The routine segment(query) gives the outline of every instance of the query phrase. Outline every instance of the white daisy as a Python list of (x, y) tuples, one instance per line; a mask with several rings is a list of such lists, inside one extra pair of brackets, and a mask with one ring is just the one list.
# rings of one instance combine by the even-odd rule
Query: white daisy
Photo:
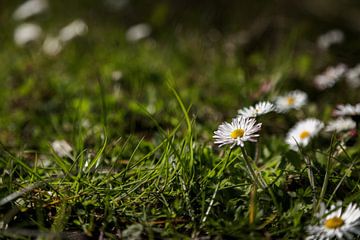
[(54, 56), (58, 55), (61, 51), (63, 47), (63, 45), (59, 38), (55, 37), (48, 35), (50, 36), (47, 36), (42, 46), (42, 49), (45, 54), (49, 56)]
[(252, 142), (256, 142), (258, 140), (255, 138), (259, 137), (259, 134), (255, 134), (261, 129), (261, 123), (256, 123), (256, 120), (253, 118), (246, 118), (239, 116), (241, 117), (233, 118), (231, 123), (225, 122), (219, 126), (218, 130), (214, 132), (215, 144), (219, 144), (219, 147), (222, 147), (224, 145), (231, 144), (231, 149), (236, 145), (243, 147), (244, 146), (244, 142), (248, 141)]
[(360, 103), (359, 103), (355, 105), (348, 104), (342, 105), (338, 105), (334, 111), (333, 114), (336, 116), (353, 116), (360, 115)]
[(105, 4), (108, 8), (109, 10), (113, 11), (117, 11), (123, 9), (129, 2), (129, 0), (106, 0), (105, 3)]
[(354, 121), (350, 118), (339, 118), (329, 122), (325, 128), (325, 131), (330, 132), (340, 132), (350, 130), (356, 128), (356, 122)]
[(48, 8), (48, 4), (47, 0), (28, 0), (17, 8), (13, 14), (13, 18), (16, 20), (24, 20), (34, 15), (41, 13), (47, 9)]
[(123, 75), (122, 71), (118, 70), (116, 70), (112, 72), (111, 75), (113, 81), (119, 81), (123, 76)]
[(76, 37), (86, 34), (88, 31), (88, 27), (86, 23), (81, 19), (76, 19), (69, 24), (62, 28), (59, 33), (59, 39), (64, 42), (68, 42), (69, 41)]
[(306, 239), (313, 239), (326, 240), (335, 238), (338, 239), (352, 239), (354, 235), (359, 237), (360, 233), (359, 221), (360, 215), (360, 210), (356, 204), (350, 203), (344, 211), (342, 211), (341, 202), (339, 202), (335, 205), (331, 205), (330, 210), (327, 210), (324, 203), (321, 204), (319, 213), (315, 214), (318, 219), (318, 225), (308, 226), (307, 231), (309, 235)]
[(315, 77), (314, 82), (317, 88), (321, 90), (325, 90), (324, 89), (333, 87), (335, 84), (337, 82), (343, 77), (347, 70), (347, 66), (346, 65), (342, 63), (332, 67), (328, 67), (323, 73)]
[(286, 143), (291, 146), (289, 147), (294, 150), (298, 150), (298, 145), (304, 147), (308, 145), (311, 139), (312, 138), (318, 134), (320, 130), (324, 127), (324, 125), (320, 120), (312, 118), (309, 118), (299, 122), (292, 128), (289, 131), (286, 138)]
[(276, 111), (281, 112), (286, 112), (290, 110), (291, 109), (298, 109), (305, 105), (307, 101), (307, 95), (305, 92), (298, 90), (294, 90), (296, 91), (292, 91), (287, 94), (286, 95), (277, 97), (275, 101)]
[(344, 38), (344, 36), (343, 32), (337, 29), (334, 29), (318, 37), (317, 43), (318, 47), (322, 49), (326, 49), (330, 47), (331, 45), (343, 42)]
[(355, 88), (360, 87), (360, 63), (353, 68), (349, 69), (347, 73), (346, 74), (346, 81), (349, 86), (353, 88)]
[(73, 149), (72, 148), (68, 142), (64, 140), (56, 140), (52, 142), (51, 145), (55, 153), (60, 157), (71, 157), (71, 153)]
[(273, 104), (267, 101), (263, 101), (258, 103), (254, 106), (246, 107), (237, 111), (240, 117), (241, 116), (246, 118), (255, 117), (262, 115), (263, 115), (272, 111), (275, 109), (274, 104)]
[(42, 31), (41, 27), (35, 24), (31, 23), (23, 23), (16, 28), (14, 34), (14, 39), (15, 43), (19, 46), (24, 46), (29, 43), (37, 40), (41, 37), (42, 33)]
[(150, 35), (152, 30), (150, 25), (149, 25), (145, 23), (141, 23), (130, 27), (126, 32), (126, 37), (127, 41), (132, 42), (136, 42), (149, 36)]

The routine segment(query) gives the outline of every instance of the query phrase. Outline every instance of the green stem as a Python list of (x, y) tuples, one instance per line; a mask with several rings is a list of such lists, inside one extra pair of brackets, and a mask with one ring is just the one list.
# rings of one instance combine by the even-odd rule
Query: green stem
[(264, 190), (267, 190), (273, 202), (278, 210), (280, 211), (280, 207), (274, 194), (271, 188), (270, 188), (262, 177), (261, 174), (256, 174), (256, 173), (253, 168), (249, 158), (244, 147), (241, 147), (241, 150), (245, 161), (246, 167), (254, 181), (256, 185)]
[(313, 200), (313, 206), (315, 210), (316, 198), (316, 189), (314, 177), (310, 160), (307, 156), (304, 156), (305, 164), (306, 162), (308, 176), (311, 188), (312, 188)]
[(242, 146), (241, 148), (241, 152), (242, 150), (243, 157), (245, 161), (246, 167), (250, 175), (254, 181), (257, 186), (263, 189), (265, 189), (263, 185), (261, 183), (259, 179), (252, 166), (249, 158), (244, 148)]
[(256, 206), (255, 202), (256, 198), (256, 190), (257, 188), (255, 184), (254, 183), (251, 187), (250, 197), (249, 212), (249, 224), (251, 225), (255, 224), (254, 223), (256, 212)]
[(329, 156), (327, 160), (326, 166), (326, 170), (322, 187), (318, 202), (316, 207), (316, 211), (317, 211), (324, 197), (328, 184), (328, 182), (330, 174), (331, 156)]
[(259, 136), (257, 143), (256, 141), (256, 146), (254, 160), (255, 164), (259, 161), (260, 155), (260, 148), (261, 140), (261, 136)]
[(318, 202), (316, 207), (315, 210), (316, 212), (319, 208), (321, 203), (322, 202), (327, 188), (330, 175), (331, 167), (331, 162), (333, 151), (334, 153), (334, 157), (335, 157), (337, 153), (336, 150), (333, 149), (334, 144), (332, 143), (336, 140), (335, 139), (333, 135), (331, 142), (331, 145), (328, 158), (327, 159), (326, 166), (326, 170), (322, 187)]

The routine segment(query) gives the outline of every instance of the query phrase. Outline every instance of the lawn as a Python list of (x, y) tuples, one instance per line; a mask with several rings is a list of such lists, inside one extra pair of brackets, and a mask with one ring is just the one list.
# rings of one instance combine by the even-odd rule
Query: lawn
[(222, 3), (213, 1), (129, 1), (125, 0), (73, 1), (19, 0), (0, 2), (0, 198), (0, 238), (5, 239), (310, 239), (360, 239), (360, 149), (359, 132), (360, 112), (360, 5), (356, 0), (332, 1), (227, 1)]

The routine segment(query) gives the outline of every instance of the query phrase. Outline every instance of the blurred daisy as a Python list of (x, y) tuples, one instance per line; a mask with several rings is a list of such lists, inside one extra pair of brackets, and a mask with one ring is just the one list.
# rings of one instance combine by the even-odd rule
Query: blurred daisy
[(44, 155), (40, 155), (40, 157), (34, 162), (34, 166), (39, 167), (44, 167), (42, 168), (48, 167), (50, 166), (52, 162), (48, 157)]
[(246, 117), (244, 118), (256, 117), (262, 115), (263, 115), (272, 111), (274, 111), (275, 108), (273, 104), (267, 101), (263, 101), (258, 103), (254, 106), (246, 107), (238, 111), (239, 116)]
[(281, 112), (286, 112), (290, 110), (291, 109), (298, 109), (305, 105), (307, 101), (307, 95), (305, 92), (298, 90), (294, 90), (296, 91), (292, 91), (287, 94), (283, 96), (280, 96), (276, 98), (275, 103), (276, 111)]
[(222, 147), (224, 145), (230, 144), (232, 149), (236, 145), (243, 147), (244, 146), (244, 142), (248, 141), (252, 142), (256, 142), (258, 136), (260, 135), (256, 133), (259, 132), (261, 128), (262, 123), (256, 123), (256, 120), (253, 118), (246, 118), (239, 116), (241, 117), (234, 118), (231, 123), (225, 122), (219, 126), (218, 130), (214, 132), (215, 144), (219, 144), (219, 147)]
[(336, 205), (332, 205), (329, 210), (327, 210), (324, 203), (321, 203), (320, 207), (320, 211), (315, 215), (318, 219), (318, 225), (308, 226), (307, 231), (309, 235), (306, 239), (334, 239), (332, 238), (341, 239), (352, 239), (354, 235), (359, 237), (360, 233), (359, 221), (360, 215), (360, 210), (356, 204), (350, 203), (344, 211), (343, 210), (340, 201)]
[(48, 8), (48, 2), (45, 0), (28, 0), (17, 8), (13, 14), (13, 18), (16, 20), (23, 20), (32, 16), (40, 13), (44, 11)]
[(340, 132), (349, 130), (357, 128), (356, 127), (356, 122), (354, 121), (350, 118), (339, 118), (329, 122), (325, 128), (325, 131), (328, 132)]
[(43, 44), (42, 49), (45, 54), (49, 56), (54, 56), (58, 55), (61, 51), (63, 47), (63, 45), (59, 38), (51, 36), (47, 36)]
[(350, 69), (346, 74), (346, 81), (347, 83), (350, 87), (355, 88), (360, 87), (360, 63), (353, 68)]
[(64, 140), (56, 140), (52, 142), (51, 145), (55, 153), (60, 157), (71, 157), (72, 148), (68, 142)]
[(123, 76), (123, 75), (122, 71), (118, 70), (116, 70), (112, 72), (111, 75), (113, 81), (119, 81)]
[(318, 134), (320, 130), (324, 127), (324, 125), (320, 120), (312, 118), (309, 118), (299, 122), (292, 128), (289, 131), (286, 138), (286, 143), (291, 146), (289, 147), (294, 150), (298, 150), (298, 145), (304, 147), (308, 145), (311, 139), (312, 138)]
[(126, 33), (126, 37), (127, 41), (131, 42), (135, 42), (140, 40), (149, 36), (151, 32), (151, 26), (145, 23), (141, 23), (130, 27), (127, 31)]
[(14, 39), (15, 43), (19, 46), (23, 46), (29, 43), (37, 40), (41, 37), (42, 33), (42, 31), (41, 27), (35, 24), (31, 23), (23, 23), (16, 28), (14, 34)]
[(347, 66), (344, 64), (337, 64), (339, 65), (333, 67), (329, 67), (321, 74), (315, 77), (314, 81), (315, 85), (318, 89), (323, 90), (327, 88), (333, 87), (335, 84), (337, 82), (343, 77), (347, 70)]
[(355, 105), (348, 104), (342, 105), (338, 105), (334, 111), (333, 114), (336, 116), (355, 116), (360, 115), (360, 103), (359, 103)]
[(67, 42), (78, 36), (80, 36), (86, 34), (88, 30), (88, 26), (87, 25), (83, 20), (79, 19), (78, 19), (76, 20), (75, 20), (61, 29), (59, 33), (59, 39), (64, 42)]
[(343, 32), (337, 29), (334, 29), (318, 37), (317, 44), (320, 49), (328, 49), (331, 45), (343, 42), (344, 38), (344, 36)]
[(105, 3), (109, 10), (115, 11), (123, 9), (129, 2), (129, 0), (106, 0)]

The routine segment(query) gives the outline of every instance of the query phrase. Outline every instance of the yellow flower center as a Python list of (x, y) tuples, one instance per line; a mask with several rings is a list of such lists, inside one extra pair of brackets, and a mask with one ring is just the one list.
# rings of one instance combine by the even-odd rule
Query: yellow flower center
[(287, 100), (288, 105), (293, 105), (295, 101), (296, 100), (292, 97), (288, 97)]
[(302, 140), (309, 137), (310, 135), (310, 133), (309, 132), (305, 130), (306, 131), (301, 132), (299, 136), (301, 140), (302, 138)]
[(331, 229), (335, 229), (341, 227), (343, 224), (344, 226), (344, 220), (340, 219), (342, 218), (336, 217), (332, 217), (334, 218), (331, 218), (325, 221), (324, 226), (327, 228)]
[(234, 139), (239, 138), (237, 137), (242, 137), (244, 134), (244, 130), (240, 128), (239, 129), (235, 129), (235, 130), (231, 132), (230, 137)]

